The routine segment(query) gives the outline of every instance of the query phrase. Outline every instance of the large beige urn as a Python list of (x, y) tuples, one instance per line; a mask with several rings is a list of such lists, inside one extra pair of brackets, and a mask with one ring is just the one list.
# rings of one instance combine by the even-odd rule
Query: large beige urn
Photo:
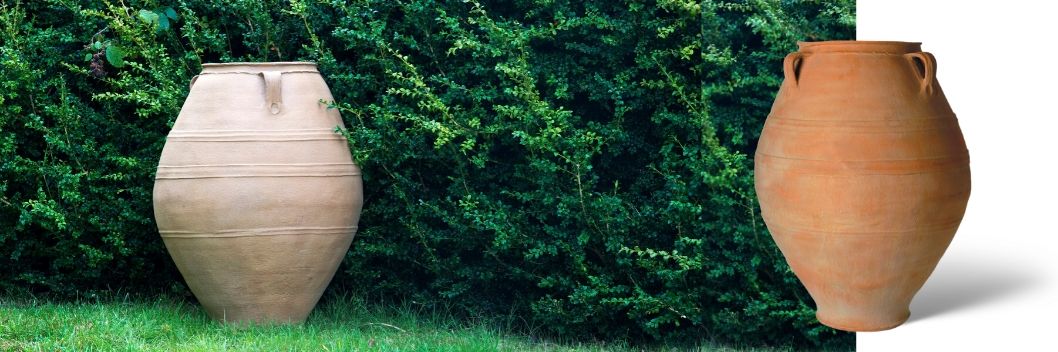
[(219, 321), (238, 323), (296, 323), (304, 321), (331, 280), (354, 237), (363, 200), (360, 170), (353, 162), (345, 138), (334, 131), (343, 124), (338, 112), (320, 101), (333, 100), (328, 87), (312, 62), (203, 64), (203, 72), (192, 81), (192, 87), (165, 144), (158, 167), (154, 191), (155, 215), (162, 239), (188, 285), (210, 316)]

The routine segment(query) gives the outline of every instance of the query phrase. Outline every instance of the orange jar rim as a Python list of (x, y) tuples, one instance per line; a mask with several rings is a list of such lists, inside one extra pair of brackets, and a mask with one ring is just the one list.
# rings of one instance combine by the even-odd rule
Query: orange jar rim
[(846, 40), (839, 40), (836, 41), (798, 42), (799, 52), (804, 53), (831, 53), (835, 52), (844, 53), (871, 53), (894, 54), (904, 54), (908, 53), (921, 52), (921, 42), (885, 41), (868, 41)]

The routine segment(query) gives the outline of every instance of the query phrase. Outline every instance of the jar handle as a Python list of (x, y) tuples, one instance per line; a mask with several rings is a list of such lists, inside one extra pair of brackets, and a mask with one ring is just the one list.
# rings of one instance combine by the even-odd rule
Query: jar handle
[(802, 61), (804, 57), (804, 54), (797, 52), (793, 52), (786, 56), (784, 60), (784, 79), (792, 84), (796, 87), (798, 83), (798, 71), (800, 67)]
[[(912, 61), (914, 65), (914, 61), (921, 61), (924, 68), (923, 77), (921, 78), (920, 89), (920, 93), (924, 93), (927, 95), (933, 95), (933, 86), (936, 76), (936, 59), (931, 53), (925, 52), (917, 52), (915, 53), (909, 53), (904, 55)], [(916, 66), (916, 72), (918, 71)]]
[(193, 88), (193, 87), (195, 83), (199, 77), (201, 75), (196, 75), (194, 76), (193, 76), (189, 84), (189, 89)]
[(265, 86), (265, 100), (269, 110), (274, 115), (280, 112), (282, 103), (281, 90), (281, 78), (282, 72), (265, 71), (260, 73), (264, 80)]

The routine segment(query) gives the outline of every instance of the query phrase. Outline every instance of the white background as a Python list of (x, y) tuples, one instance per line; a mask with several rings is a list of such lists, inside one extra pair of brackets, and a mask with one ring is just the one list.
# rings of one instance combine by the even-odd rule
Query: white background
[(1021, 0), (993, 1), (861, 0), (857, 2), (857, 40), (892, 40), (922, 42), (924, 51), (932, 52), (938, 60), (938, 79), (961, 124), (971, 157), (972, 192), (965, 218), (944, 258), (911, 305), (911, 317), (906, 324), (889, 331), (857, 334), (857, 351), (935, 350), (940, 351), (1058, 351), (1054, 343), (1058, 330), (1058, 207), (1058, 61), (1058, 16), (1050, 2)]

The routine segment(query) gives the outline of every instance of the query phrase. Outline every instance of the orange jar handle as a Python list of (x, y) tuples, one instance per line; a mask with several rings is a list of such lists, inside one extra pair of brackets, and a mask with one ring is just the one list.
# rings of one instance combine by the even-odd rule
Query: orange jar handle
[(797, 72), (804, 57), (804, 54), (798, 52), (794, 52), (787, 55), (784, 60), (784, 79), (789, 82), (795, 86), (797, 86), (798, 82), (798, 72)]
[(933, 83), (936, 77), (936, 59), (931, 53), (925, 52), (919, 52), (915, 53), (909, 53), (904, 55), (912, 61), (921, 61), (924, 68), (923, 76), (921, 80), (920, 91), (921, 92), (931, 96), (933, 93)]

